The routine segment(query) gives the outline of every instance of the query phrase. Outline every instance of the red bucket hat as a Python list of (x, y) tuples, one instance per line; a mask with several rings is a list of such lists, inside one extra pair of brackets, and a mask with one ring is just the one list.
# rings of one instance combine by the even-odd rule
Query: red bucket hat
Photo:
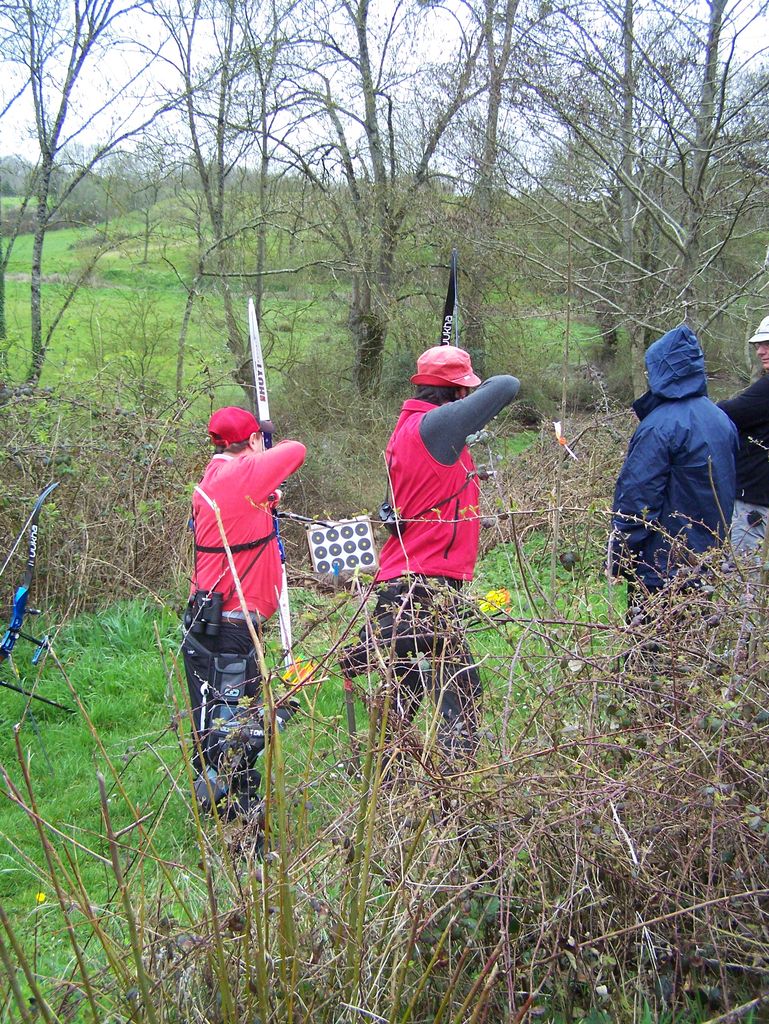
[(227, 446), (247, 440), (255, 432), (260, 430), (259, 424), (252, 413), (239, 407), (223, 407), (214, 413), (209, 420), (208, 429), (209, 436), (215, 444)]
[(482, 382), (473, 371), (470, 356), (467, 351), (451, 345), (438, 345), (427, 350), (417, 359), (417, 373), (410, 378), (413, 384), (445, 386), (476, 387)]

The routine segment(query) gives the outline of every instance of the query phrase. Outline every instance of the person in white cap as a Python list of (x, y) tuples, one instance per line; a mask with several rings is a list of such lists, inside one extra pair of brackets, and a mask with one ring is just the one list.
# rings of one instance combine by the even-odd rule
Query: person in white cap
[(463, 636), (458, 594), (463, 582), (472, 580), (478, 553), (480, 521), (478, 473), (465, 440), (481, 429), (517, 395), (521, 383), (509, 374), (491, 377), (482, 384), (472, 367), (469, 353), (457, 347), (439, 344), (420, 355), (411, 382), (417, 386), (414, 397), (405, 402), (385, 453), (391, 501), (391, 522), (379, 512), (391, 534), (383, 547), (376, 580), (380, 585), (375, 613), (377, 628), (374, 636), (363, 627), (360, 643), (346, 651), (340, 664), (346, 680), (382, 662), (372, 650), (378, 643), (385, 656), (394, 645), (397, 686), (389, 717), (410, 723), (425, 693), (431, 693), (442, 716), (437, 740), (446, 754), (471, 755), (476, 747), (477, 700), (481, 689), (479, 674)]
[(753, 336), (749, 340), (763, 369), (763, 375), (747, 388), (732, 398), (718, 403), (719, 407), (731, 418), (739, 431), (739, 449), (736, 460), (737, 488), (731, 528), (731, 541), (734, 552), (740, 554), (752, 553), (762, 546), (765, 536), (769, 503), (769, 316), (763, 318)]

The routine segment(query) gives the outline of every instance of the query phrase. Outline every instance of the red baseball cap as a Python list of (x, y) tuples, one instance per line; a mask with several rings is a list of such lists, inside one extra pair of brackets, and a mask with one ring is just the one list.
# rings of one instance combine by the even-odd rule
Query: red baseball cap
[(209, 420), (208, 429), (209, 436), (215, 444), (227, 446), (248, 440), (253, 433), (260, 430), (259, 424), (252, 413), (239, 407), (223, 407), (214, 413)]
[(438, 345), (427, 350), (417, 359), (417, 373), (410, 378), (412, 383), (416, 384), (446, 386), (475, 387), (482, 382), (473, 370), (469, 353), (453, 345)]

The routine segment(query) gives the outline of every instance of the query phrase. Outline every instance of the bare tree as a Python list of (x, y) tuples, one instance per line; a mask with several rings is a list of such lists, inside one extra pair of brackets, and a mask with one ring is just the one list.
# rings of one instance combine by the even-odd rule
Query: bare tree
[[(466, 35), (458, 22), (447, 24), (448, 12), (407, 0), (399, 0), (385, 13), (366, 0), (333, 0), (313, 6), (303, 45), (297, 47), (297, 100), (308, 114), (305, 132), (283, 140), (285, 159), (307, 179), (333, 212), (315, 227), (335, 249), (337, 268), (352, 281), (348, 320), (354, 344), (356, 386), (361, 393), (372, 390), (379, 380), (396, 280), (396, 255), (420, 196), (429, 185), (441, 141), (457, 113), (475, 89), (474, 75), (482, 44), (480, 33)], [(430, 56), (430, 37), (441, 25), (444, 43), (440, 63)]]
[(503, 113), (504, 89), (510, 84), (515, 41), (514, 31), (520, 0), (503, 0), (500, 6), (495, 0), (483, 0), (482, 13), (482, 30), (484, 61), (484, 71), (486, 79), (486, 107), (483, 122), (482, 144), (475, 186), (475, 191), (481, 210), (486, 213), (490, 209), (494, 190), (498, 180), (500, 118)]
[(477, 0), (468, 7), (482, 43), (475, 74), (474, 97), (452, 122), (442, 149), (442, 160), (459, 180), (463, 202), (434, 204), (432, 212), (436, 229), (449, 227), (454, 243), (460, 245), (462, 344), (472, 351), (474, 360), (480, 367), (493, 338), (493, 321), (486, 298), (491, 291), (498, 295), (505, 273), (500, 274), (500, 244), (509, 233), (509, 205), (508, 183), (500, 170), (500, 157), (510, 143), (511, 106), (508, 99), (517, 80), (517, 63), (521, 58), (521, 37), (528, 25), (528, 17), (520, 17), (526, 5), (517, 0)]
[(291, 52), (297, 41), (293, 34), (299, 0), (265, 0), (259, 7), (260, 18), (245, 17), (244, 32), (254, 76), (253, 124), (243, 127), (255, 131), (258, 141), (259, 158), (257, 174), (256, 231), (256, 254), (253, 295), (257, 317), (261, 322), (265, 274), (267, 266), (267, 238), (271, 220), (275, 224), (276, 193), (281, 176), (275, 174), (276, 154), (282, 140), (295, 131), (303, 116), (301, 104), (297, 104), (291, 80)]
[[(565, 6), (534, 34), (537, 52), (526, 80), (532, 97), (532, 133), (544, 125), (549, 138), (540, 149), (549, 170), (528, 165), (537, 186), (531, 197), (556, 234), (572, 240), (577, 288), (611, 334), (624, 331), (631, 343), (634, 390), (643, 389), (643, 349), (651, 336), (684, 317), (701, 331), (740, 301), (763, 274), (763, 257), (750, 268), (738, 267), (735, 258), (766, 221), (767, 179), (742, 157), (746, 150), (761, 145), (752, 113), (766, 101), (768, 76), (750, 71), (742, 39), (746, 26), (736, 2), (712, 0), (702, 21), (692, 8), (658, 4), (640, 13), (631, 0), (610, 0), (591, 6)], [(562, 280), (562, 249), (557, 247), (555, 260), (542, 253), (536, 258)]]
[(179, 171), (182, 160), (178, 145), (164, 133), (153, 132), (150, 127), (141, 137), (132, 151), (120, 161), (118, 171), (124, 182), (132, 188), (129, 208), (140, 213), (142, 221), (142, 262), (146, 265), (149, 259), (150, 242), (167, 215), (167, 210), (160, 202), (165, 193), (172, 194), (175, 177)]
[[(153, 58), (135, 60), (120, 81), (109, 76), (119, 62), (103, 60), (110, 46), (120, 47), (119, 27), (151, 6), (148, 0), (68, 0), (14, 0), (0, 8), (0, 33), (6, 42), (5, 57), (9, 66), (14, 65), (19, 91), (27, 93), (31, 102), (39, 157), (34, 175), (32, 193), (35, 215), (31, 269), (31, 359), (27, 382), (38, 382), (52, 333), (64, 310), (60, 307), (43, 329), (43, 259), (45, 238), (53, 218), (81, 182), (98, 163), (154, 120), (162, 108), (147, 102), (147, 95), (135, 92)], [(75, 149), (87, 133), (93, 133), (101, 140), (86, 148)], [(74, 293), (71, 289), (63, 303), (70, 303)]]
[[(248, 277), (257, 280), (256, 295), (261, 311), (262, 277), (265, 261), (272, 127), (282, 102), (278, 86), (278, 56), (283, 40), (282, 7), (260, 4), (254, 0), (171, 0), (154, 8), (169, 33), (174, 47), (164, 57), (183, 93), (181, 133), (191, 144), (190, 165), (203, 198), (206, 224), (197, 221), (198, 253), (194, 280), (186, 287), (188, 296), (182, 330), (183, 340), (201, 279), (212, 278), (217, 282), (223, 301), (226, 343), (235, 363), (235, 376), (251, 397), (253, 393), (252, 373), (241, 330), (242, 312), (237, 310), (233, 283)], [(250, 167), (257, 161), (257, 191), (255, 209), (245, 192), (252, 179)], [(243, 265), (256, 250), (256, 269)]]

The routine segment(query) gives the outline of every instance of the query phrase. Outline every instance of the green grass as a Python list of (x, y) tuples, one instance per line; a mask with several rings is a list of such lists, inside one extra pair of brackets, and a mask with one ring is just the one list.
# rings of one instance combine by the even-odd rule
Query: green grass
[[(146, 263), (141, 215), (135, 214), (112, 218), (108, 246), (58, 326), (46, 356), (42, 385), (85, 382), (102, 373), (148, 377), (170, 391), (174, 387), (178, 335), (195, 261), (196, 240), (182, 208), (166, 200), (156, 209)], [(268, 278), (263, 307), (262, 332), (272, 370), (271, 386), (280, 400), (280, 369), (334, 346), (335, 359), (349, 337), (345, 285), (323, 268), (311, 268), (301, 275), (287, 274)], [(526, 294), (505, 297), (496, 313), (490, 309), (488, 319), (493, 339), (488, 356), (489, 372), (521, 372), (522, 365), (532, 366), (531, 379), (550, 373), (560, 360), (563, 339), (563, 312), (556, 302), (549, 317), (538, 313), (520, 318), (515, 308), (519, 302), (531, 306)], [(203, 279), (191, 319), (186, 358), (186, 390), (205, 379), (216, 388), (225, 386), (234, 361), (224, 344), (223, 307), (213, 283)], [(46, 236), (43, 261), (43, 318), (45, 330), (58, 313), (69, 281), (76, 279), (104, 242), (101, 226), (50, 230)], [(7, 295), (8, 340), (0, 345), (9, 380), (22, 380), (30, 364), (29, 294), (28, 279), (32, 247), (31, 235), (17, 237), (8, 266)], [(410, 301), (393, 308), (392, 348), (396, 365), (402, 349), (410, 366), (413, 352), (426, 344), (437, 319), (424, 302)], [(268, 238), (268, 261), (271, 268), (328, 259), (331, 255), (320, 240), (304, 240), (300, 254), (287, 252), (283, 236), (276, 229)], [(595, 332), (576, 322), (572, 329), (575, 354), (581, 343), (588, 346)], [(245, 330), (245, 305), (250, 286), (247, 279), (234, 285)], [(236, 262), (248, 272), (254, 257), (245, 244)], [(350, 349), (346, 364), (351, 368), (354, 356)]]
[[(72, 834), (99, 832), (99, 814), (95, 770), (105, 771), (105, 758), (113, 763), (134, 805), (151, 806), (169, 786), (161, 766), (166, 763), (175, 776), (181, 764), (177, 734), (169, 729), (174, 705), (155, 633), (156, 628), (171, 667), (181, 641), (177, 616), (133, 601), (94, 615), (82, 615), (59, 634), (54, 647), (88, 717), (68, 714), (33, 701), (26, 712), (27, 699), (6, 689), (0, 690), (3, 727), (0, 742), (0, 760), (17, 786), (23, 777), (17, 762), (12, 725), (21, 721), (20, 744), (32, 768), (40, 811), (52, 824)], [(0, 896), (20, 912), (34, 905), (34, 896), (43, 882), (35, 869), (17, 858), (9, 858), (0, 872)], [(41, 675), (24, 661), (30, 650), (20, 639), (14, 655), (25, 687), (72, 707), (74, 703), (65, 680), (49, 658)], [(341, 713), (343, 698), (341, 681), (338, 677), (303, 692), (303, 699), (324, 721), (334, 721)], [(33, 824), (6, 796), (0, 811), (0, 832), (28, 852), (36, 847)], [(294, 594), (294, 614), (298, 624), (318, 606), (318, 595), (299, 592)], [(177, 848), (185, 829), (186, 811), (181, 802), (170, 823), (180, 831), (158, 847), (168, 853)], [(291, 739), (297, 743), (296, 764), (306, 768), (302, 752), (306, 737), (302, 726), (291, 728)], [(129, 812), (116, 801), (116, 824)], [(94, 729), (105, 748), (101, 752), (94, 746)], [(101, 875), (98, 866), (94, 877), (86, 876), (93, 885)], [(275, 659), (271, 645), (267, 657)], [(2, 678), (10, 678), (7, 665)]]
[(496, 439), (495, 449), (499, 452), (500, 456), (506, 457), (513, 457), (521, 454), (529, 448), (536, 440), (539, 436), (539, 432), (528, 430), (523, 430), (506, 437)]
[[(165, 891), (166, 912), (188, 928), (194, 928), (206, 896), (198, 865), (200, 853), (177, 732), (170, 728), (174, 713), (173, 694), (183, 704), (184, 686), (176, 672), (170, 687), (156, 639), (157, 630), (170, 667), (179, 645), (178, 619), (172, 614), (134, 602), (77, 619), (61, 632), (55, 646), (86, 714), (69, 715), (33, 701), (27, 710), (25, 697), (0, 689), (0, 763), (11, 784), (0, 799), (0, 900), (40, 977), (66, 977), (71, 969), (71, 948), (32, 817), (11, 798), (11, 786), (19, 788), (23, 804), (30, 804), (14, 738), (14, 723), (20, 723), (17, 742), (33, 783), (35, 805), (51, 841), (64, 861), (57, 873), (65, 890), (87, 892), (90, 904), (109, 921), (117, 907), (115, 877), (101, 859), (107, 856), (97, 774), (105, 776), (113, 830), (128, 829), (123, 840), (124, 870), (132, 888), (152, 905), (154, 893)], [(335, 677), (302, 692), (303, 715), (286, 735), (287, 769), (295, 843), (311, 844), (339, 803), (337, 758), (350, 752), (341, 730), (343, 699), (341, 681)], [(50, 659), (40, 676), (26, 664), (23, 641), (15, 650), (24, 685), (49, 698), (73, 704), (66, 685)], [(296, 626), (321, 610), (317, 594), (294, 594)], [(80, 944), (89, 942), (90, 927), (77, 911), (73, 917)], [(143, 852), (140, 858), (137, 819), (143, 819)], [(365, 733), (365, 710), (358, 704), (358, 722)]]
[[(83, 715), (66, 713), (33, 701), (25, 713), (26, 699), (7, 690), (0, 691), (2, 704), (2, 762), (15, 785), (23, 785), (11, 725), (21, 722), (18, 738), (33, 775), (41, 812), (53, 824), (73, 836), (98, 834), (100, 823), (95, 771), (106, 771), (105, 757), (114, 763), (133, 802), (148, 804), (158, 797), (158, 772), (146, 769), (148, 745), (163, 757), (174, 758), (177, 746), (170, 732), (166, 677), (155, 644), (154, 623), (165, 633), (165, 643), (171, 646), (175, 624), (170, 617), (152, 615), (139, 603), (119, 606), (97, 616), (83, 616), (60, 636), (55, 645), (61, 653), (63, 667), (103, 744), (104, 753), (97, 752), (92, 730)], [(32, 865), (15, 856), (7, 858), (0, 875), (0, 896), (20, 913), (35, 906), (34, 895), (46, 887)], [(23, 663), (26, 644), (20, 640), (14, 653), (27, 687), (34, 684), (36, 693), (75, 707), (67, 684), (49, 658), (39, 681)], [(37, 847), (32, 821), (16, 809), (5, 793), (1, 831), (26, 853)], [(7, 678), (8, 666), (3, 667), (3, 678)]]
[[(154, 234), (147, 263), (142, 263), (143, 245), (136, 217), (115, 220), (111, 226), (115, 246), (101, 256), (93, 272), (62, 318), (47, 356), (42, 384), (51, 384), (61, 379), (91, 380), (94, 370), (145, 376), (170, 387), (174, 383), (177, 341), (187, 295), (183, 281), (190, 282), (194, 237), (175, 226), (173, 235)], [(265, 296), (263, 334), (268, 354), (274, 343), (279, 363), (291, 347), (296, 353), (318, 340), (318, 325), (329, 323), (331, 310), (326, 307), (331, 284), (314, 285), (302, 295), (293, 281), (289, 295), (277, 280), (273, 298)], [(102, 242), (96, 228), (51, 230), (46, 236), (43, 264), (44, 330), (61, 307), (70, 280), (74, 280)], [(9, 339), (4, 346), (11, 379), (21, 379), (29, 364), (29, 288), (27, 283), (33, 240), (27, 235), (17, 238), (9, 264), (6, 302)], [(215, 377), (226, 376), (233, 362), (223, 343), (223, 307), (220, 297), (204, 281), (200, 286), (201, 298), (196, 305), (188, 334), (187, 371), (191, 380), (198, 376), (202, 366)], [(245, 331), (246, 283), (243, 298), (243, 327)]]
[[(171, 613), (154, 610), (137, 601), (78, 618), (57, 636), (56, 647), (65, 671), (103, 743), (106, 755), (121, 772), (132, 800), (138, 804), (150, 803), (169, 781), (159, 771), (160, 762), (178, 766), (178, 743), (174, 733), (168, 731), (172, 708), (168, 682), (154, 635), (157, 627), (164, 651), (178, 653), (178, 621)], [(3, 721), (0, 758), (17, 784), (20, 778), (11, 726), (21, 719), (20, 742), (33, 767), (41, 812), (59, 827), (98, 831), (99, 816), (95, 774), (105, 755), (95, 750), (93, 732), (82, 716), (66, 714), (34, 702), (29, 706), (40, 729), (39, 737), (29, 716), (24, 717), (25, 698), (4, 689), (0, 694)], [(302, 703), (312, 712), (306, 720), (291, 725), (286, 744), (288, 759), (298, 773), (297, 788), (310, 783), (306, 754), (314, 743), (329, 748), (328, 735), (345, 744), (344, 697), (340, 675), (333, 664), (321, 684), (302, 690)], [(325, 623), (330, 599), (313, 591), (292, 591), (295, 633), (308, 635), (298, 649), (301, 656), (323, 662), (326, 651), (336, 643), (348, 621), (352, 605), (343, 594), (341, 609)], [(12, 858), (0, 873), (0, 894), (21, 910), (29, 907), (42, 882), (31, 866)], [(39, 681), (33, 669), (24, 666), (25, 644), (20, 640), (15, 653), (26, 686), (34, 685), (40, 694), (71, 705), (68, 687), (49, 659)], [(17, 844), (27, 850), (35, 848), (34, 825), (7, 800), (0, 812), (0, 834), (16, 837)], [(497, 677), (496, 659), (507, 657), (507, 644), (494, 628), (483, 630), (474, 641), (488, 660), (487, 678)], [(482, 595), (488, 582), (500, 585), (500, 555), (483, 571), (475, 592)], [(517, 583), (508, 575), (510, 552), (504, 553), (505, 579), (515, 593)], [(362, 704), (356, 705), (360, 729), (365, 730), (366, 715)], [(184, 833), (184, 807), (174, 821)], [(268, 648), (269, 660), (275, 659), (274, 636)], [(321, 740), (312, 731), (320, 723)]]
[(17, 210), (21, 207), (23, 200), (21, 196), (5, 195), (0, 196), (0, 204), (4, 212), (8, 213), (8, 212)]

